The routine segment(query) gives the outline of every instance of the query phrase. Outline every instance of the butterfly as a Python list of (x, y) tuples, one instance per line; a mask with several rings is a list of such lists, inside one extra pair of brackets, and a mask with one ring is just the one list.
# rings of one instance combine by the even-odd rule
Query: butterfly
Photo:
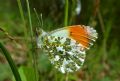
[(41, 29), (41, 33), (38, 38), (38, 47), (44, 50), (45, 50), (46, 53), (49, 58), (50, 62), (54, 65), (54, 67), (60, 71), (60, 72), (64, 73), (78, 71), (81, 67), (83, 64), (85, 60), (86, 54), (86, 52), (95, 41), (97, 39), (98, 35), (96, 31), (96, 30), (89, 26), (81, 25), (72, 25), (74, 26), (69, 26), (57, 29), (50, 32), (46, 32), (42, 30)]

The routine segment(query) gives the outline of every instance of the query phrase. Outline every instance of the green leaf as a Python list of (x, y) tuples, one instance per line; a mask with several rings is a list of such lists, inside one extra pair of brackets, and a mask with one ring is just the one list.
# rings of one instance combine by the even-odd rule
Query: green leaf
[(7, 60), (10, 66), (13, 73), (15, 77), (16, 81), (21, 81), (21, 79), (16, 66), (10, 55), (10, 54), (7, 50), (0, 41), (0, 48), (3, 53), (3, 54)]
[(21, 66), (19, 69), (19, 71), (22, 81), (34, 81), (35, 79), (35, 73), (33, 68), (29, 67)]
[(0, 81), (3, 81), (7, 78), (11, 79), (12, 75), (13, 77), (12, 72), (8, 64), (6, 64), (0, 63)]

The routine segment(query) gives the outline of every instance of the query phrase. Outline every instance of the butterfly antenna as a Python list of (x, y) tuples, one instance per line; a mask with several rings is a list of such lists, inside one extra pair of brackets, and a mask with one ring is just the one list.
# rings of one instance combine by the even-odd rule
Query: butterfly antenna
[(41, 22), (41, 26), (43, 29), (43, 23), (42, 12), (40, 15)]
[(39, 16), (35, 8), (34, 7), (34, 11), (36, 16), (38, 20), (38, 26), (41, 26), (41, 24)]
[(35, 35), (39, 36), (42, 32), (43, 26), (43, 21), (42, 14), (41, 12), (40, 17), (38, 14), (35, 8), (34, 7), (34, 11), (38, 20), (38, 27), (37, 25), (36, 30), (37, 34)]

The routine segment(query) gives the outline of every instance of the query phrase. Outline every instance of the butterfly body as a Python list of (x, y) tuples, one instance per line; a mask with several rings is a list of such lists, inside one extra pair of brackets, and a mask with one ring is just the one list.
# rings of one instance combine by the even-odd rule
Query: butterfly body
[[(89, 27), (80, 25), (73, 25), (75, 26), (70, 26), (61, 28), (45, 34), (41, 37), (43, 38), (42, 40), (41, 47), (45, 49), (43, 50), (46, 50), (46, 54), (47, 54), (51, 62), (55, 67), (56, 68), (63, 73), (69, 72), (73, 72), (78, 70), (79, 69), (80, 69), (84, 62), (86, 54), (86, 49), (88, 49), (91, 44), (92, 46), (92, 42), (97, 38), (97, 34), (95, 30), (94, 32), (94, 29), (89, 30)], [(41, 41), (41, 38), (40, 39)]]

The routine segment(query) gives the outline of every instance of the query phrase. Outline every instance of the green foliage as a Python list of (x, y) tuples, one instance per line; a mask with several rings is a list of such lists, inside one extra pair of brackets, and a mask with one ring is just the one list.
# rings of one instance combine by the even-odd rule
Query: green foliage
[(10, 68), (8, 64), (4, 64), (0, 63), (0, 81), (4, 81), (6, 78), (7, 77), (9, 79), (11, 79), (12, 75), (13, 76)]
[[(21, 77), (21, 80), (24, 81), (34, 81), (35, 79), (35, 73), (33, 68), (29, 67), (27, 67), (21, 66), (19, 69), (19, 73)], [(13, 81), (15, 81), (14, 78)]]
[(46, 53), (40, 53), (42, 54), (38, 56), (39, 60), (38, 58), (38, 67), (40, 72), (42, 73), (46, 72), (50, 72), (50, 71), (52, 67), (48, 59), (48, 57), (44, 54)]
[(10, 55), (10, 54), (7, 50), (0, 41), (0, 48), (3, 53), (3, 54), (7, 60), (10, 66), (13, 73), (15, 77), (16, 81), (21, 81), (21, 79), (16, 66)]

